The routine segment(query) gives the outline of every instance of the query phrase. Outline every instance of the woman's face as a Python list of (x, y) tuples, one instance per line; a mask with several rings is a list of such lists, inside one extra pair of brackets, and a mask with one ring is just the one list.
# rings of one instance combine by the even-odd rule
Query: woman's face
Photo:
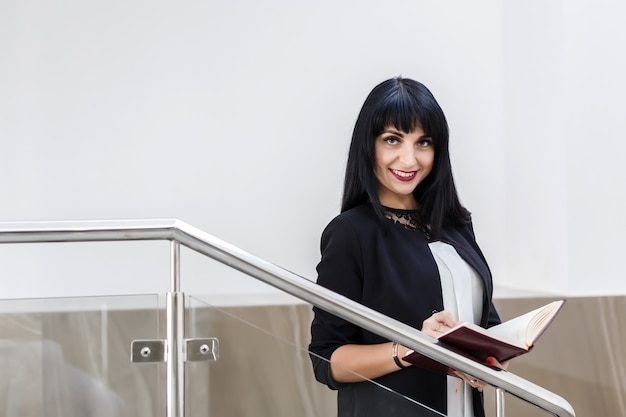
[(375, 174), (379, 184), (379, 196), (381, 204), (388, 207), (402, 209), (416, 209), (417, 205), (412, 193), (419, 183), (425, 179), (432, 170), (435, 155), (433, 140), (425, 135), (421, 126), (408, 133), (400, 131), (392, 127), (388, 127), (375, 140), (375, 155), (376, 161)]

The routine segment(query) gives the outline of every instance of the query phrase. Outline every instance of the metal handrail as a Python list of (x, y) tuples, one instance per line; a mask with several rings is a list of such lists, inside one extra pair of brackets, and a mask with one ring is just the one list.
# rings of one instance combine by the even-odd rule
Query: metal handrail
[(131, 220), (28, 222), (0, 222), (0, 244), (21, 243), (110, 241), (139, 240), (167, 240), (178, 243), (253, 277), (388, 339), (397, 341), (424, 355), (492, 385), (559, 417), (576, 417), (573, 408), (564, 398), (511, 373), (494, 370), (437, 345), (434, 339), (415, 329), (325, 288), (309, 280), (253, 255), (177, 219), (157, 220)]

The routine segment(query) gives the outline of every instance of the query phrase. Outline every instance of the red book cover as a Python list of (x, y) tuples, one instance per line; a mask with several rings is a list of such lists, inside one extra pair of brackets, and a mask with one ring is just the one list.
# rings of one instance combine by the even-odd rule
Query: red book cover
[[(564, 304), (566, 300), (559, 300), (493, 327), (488, 330), (471, 323), (461, 323), (440, 336), (436, 343), (443, 347), (488, 366), (486, 362), (488, 357), (494, 357), (501, 363), (526, 353), (531, 350), (535, 342), (543, 333), (552, 322)], [(448, 367), (417, 352), (412, 352), (402, 359), (419, 367), (436, 371), (440, 371), (451, 374)]]

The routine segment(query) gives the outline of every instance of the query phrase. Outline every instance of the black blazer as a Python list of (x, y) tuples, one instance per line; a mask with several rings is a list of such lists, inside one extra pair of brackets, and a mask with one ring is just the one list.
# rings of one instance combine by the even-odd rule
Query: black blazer
[[(438, 269), (424, 234), (376, 215), (371, 204), (364, 204), (341, 214), (331, 221), (322, 234), (321, 245), (321, 260), (317, 267), (319, 284), (417, 329), (421, 329), (422, 323), (435, 310), (443, 310), (442, 292)], [(317, 380), (338, 391), (338, 416), (387, 416), (391, 417), (433, 415), (412, 403), (369, 382), (341, 384), (333, 380), (328, 361), (335, 349), (344, 344), (375, 344), (389, 341), (379, 336), (315, 307), (311, 331), (310, 355)], [(377, 378), (375, 382), (442, 413), (446, 413), (446, 376), (413, 367)], [(477, 245), (471, 225), (448, 225), (443, 226), (441, 241), (452, 245), (458, 253), (481, 277), (484, 287), (483, 313), (480, 325), (488, 327), (501, 323), (492, 302), (493, 285), (490, 271), (482, 253)], [(483, 416), (482, 396), (476, 391), (474, 398), (475, 416)]]

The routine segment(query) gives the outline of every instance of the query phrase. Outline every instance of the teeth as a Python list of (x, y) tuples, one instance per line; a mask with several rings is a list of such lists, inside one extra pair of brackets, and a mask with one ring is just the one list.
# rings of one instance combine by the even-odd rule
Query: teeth
[(395, 170), (392, 170), (393, 173), (401, 177), (407, 178), (410, 177), (414, 176), (415, 173), (413, 172), (407, 172)]

